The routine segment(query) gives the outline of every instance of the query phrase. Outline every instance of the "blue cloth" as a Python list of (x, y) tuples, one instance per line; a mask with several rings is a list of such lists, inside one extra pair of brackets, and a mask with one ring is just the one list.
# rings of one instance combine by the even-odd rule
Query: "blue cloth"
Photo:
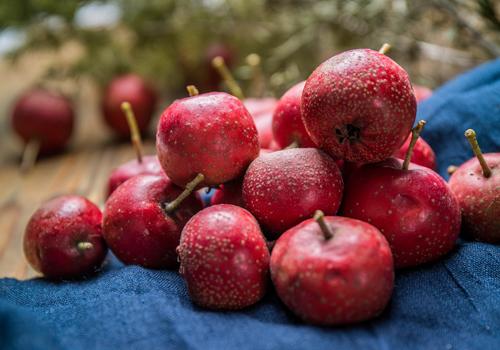
[(423, 138), (429, 143), (436, 153), (439, 171), (443, 177), (448, 178), (446, 170), (449, 165), (459, 165), (474, 156), (467, 140), (464, 136), (465, 129), (471, 128), (475, 130), (481, 148), (484, 153), (493, 152), (500, 152), (500, 59), (496, 59), (462, 75), (456, 79), (446, 84), (435, 92), (429, 99), (422, 102), (418, 107), (417, 120), (424, 119), (428, 122), (422, 134)]
[[(257, 305), (238, 312), (215, 312), (199, 309), (191, 304), (182, 279), (175, 272), (147, 270), (136, 266), (122, 266), (110, 255), (103, 272), (85, 281), (56, 283), (38, 279), (26, 281), (0, 279), (0, 349), (267, 349), (467, 349), (500, 350), (500, 247), (476, 242), (461, 242), (454, 251), (441, 261), (414, 269), (398, 272), (392, 302), (382, 316), (374, 320), (349, 327), (325, 328), (306, 325), (289, 313), (272, 291)], [(419, 107), (419, 116), (428, 120), (424, 136), (436, 150), (442, 175), (449, 164), (459, 164), (472, 156), (463, 137), (464, 128), (475, 127), (484, 151), (498, 151), (500, 140), (499, 129), (500, 59), (480, 67), (447, 84)]]

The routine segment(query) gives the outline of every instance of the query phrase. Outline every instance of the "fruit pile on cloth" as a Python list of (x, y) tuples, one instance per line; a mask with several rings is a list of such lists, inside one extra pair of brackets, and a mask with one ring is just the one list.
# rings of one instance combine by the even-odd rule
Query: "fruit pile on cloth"
[[(255, 306), (237, 312), (214, 312), (198, 308), (190, 301), (183, 281), (176, 272), (148, 270), (135, 266), (124, 266), (111, 256), (103, 272), (90, 279), (74, 282), (56, 283), (41, 279), (23, 281), (0, 279), (0, 349), (112, 349), (119, 348), (142, 349), (338, 349), (500, 349), (500, 246), (461, 240), (456, 249), (442, 260), (416, 268), (397, 271), (394, 294), (390, 304), (381, 316), (373, 320), (347, 327), (327, 328), (306, 325), (289, 313), (272, 291)], [(473, 127), (481, 138), (483, 152), (498, 152), (500, 148), (500, 58), (461, 76), (445, 85), (419, 106), (417, 119), (426, 119), (429, 123), (422, 136), (436, 150), (440, 174), (447, 178), (446, 167), (451, 164), (459, 165), (473, 156), (462, 131)]]

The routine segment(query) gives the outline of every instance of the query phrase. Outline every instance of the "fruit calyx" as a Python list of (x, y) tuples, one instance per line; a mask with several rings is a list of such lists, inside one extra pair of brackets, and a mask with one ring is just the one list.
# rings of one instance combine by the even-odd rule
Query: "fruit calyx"
[(135, 116), (131, 104), (127, 101), (121, 102), (121, 108), (126, 118), (130, 131), (132, 144), (136, 153), (137, 159), (139, 163), (142, 163), (143, 154), (142, 149), (142, 142), (141, 137)]
[(416, 143), (426, 123), (426, 121), (424, 120), (420, 120), (414, 128), (412, 128), (411, 132), (412, 136), (402, 167), (403, 170), (408, 170), (408, 169), (413, 152)]
[(484, 177), (489, 178), (492, 174), (491, 170), (487, 164), (477, 141), (476, 134), (474, 130), (472, 129), (467, 129), (464, 134), (465, 136), (468, 140), (471, 146), (473, 151), (479, 162), (481, 166)]
[(320, 227), (323, 233), (325, 240), (330, 240), (334, 235), (332, 231), (328, 226), (324, 220), (324, 213), (320, 210), (316, 210), (316, 211), (313, 217)]
[(346, 124), (342, 129), (338, 128), (335, 131), (338, 140), (340, 144), (344, 143), (347, 139), (350, 143), (359, 141), (361, 129), (357, 127), (352, 124)]
[(200, 183), (204, 181), (205, 177), (202, 173), (198, 173), (195, 178), (187, 184), (185, 188), (177, 198), (170, 202), (164, 204), (164, 209), (167, 214), (169, 214), (176, 210), (183, 200), (187, 198), (196, 188)]

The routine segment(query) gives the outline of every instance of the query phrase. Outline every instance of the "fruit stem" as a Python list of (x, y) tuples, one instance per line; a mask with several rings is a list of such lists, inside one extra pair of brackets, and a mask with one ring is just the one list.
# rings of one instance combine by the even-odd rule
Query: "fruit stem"
[(79, 251), (83, 251), (94, 248), (93, 247), (93, 244), (91, 242), (87, 242), (83, 241), (84, 242), (80, 242), (77, 244), (77, 248)]
[(121, 108), (125, 116), (130, 130), (131, 136), (131, 141), (133, 146), (136, 153), (137, 159), (139, 163), (142, 163), (142, 153), (143, 155), (142, 146), (142, 142), (141, 137), (135, 116), (132, 107), (130, 103), (126, 101), (121, 103)]
[(199, 95), (199, 92), (195, 85), (188, 85), (186, 88), (188, 92), (190, 97), (196, 96)]
[(484, 177), (489, 178), (491, 175), (491, 170), (487, 164), (477, 141), (476, 134), (474, 130), (473, 129), (469, 129), (465, 131), (465, 136), (468, 140), (472, 148), (472, 149), (480, 164), (483, 172)]
[(212, 65), (217, 71), (222, 78), (233, 95), (240, 99), (244, 99), (244, 95), (241, 88), (232, 75), (230, 71), (225, 63), (224, 58), (220, 56), (216, 56), (212, 61)]
[(321, 229), (326, 240), (333, 238), (333, 233), (324, 220), (324, 213), (320, 210), (316, 210), (316, 211), (313, 218), (317, 222)]
[(184, 199), (186, 199), (205, 178), (203, 174), (200, 173), (196, 175), (196, 176), (193, 180), (188, 183), (182, 193), (175, 199), (171, 202), (166, 204), (165, 207), (165, 212), (170, 213), (177, 209)]
[(391, 48), (391, 45), (388, 43), (384, 43), (381, 48), (380, 48), (378, 52), (385, 55)]
[(403, 164), (402, 169), (404, 170), (408, 170), (408, 169), (413, 152), (416, 143), (419, 137), (421, 132), (425, 126), (426, 122), (425, 120), (420, 120), (415, 127), (411, 130), (412, 136)]
[(253, 96), (261, 97), (265, 88), (264, 77), (261, 66), (261, 57), (255, 53), (250, 53), (246, 58), (246, 62), (250, 67), (252, 71), (252, 84)]
[(297, 148), (300, 146), (298, 141), (297, 138), (293, 138), (295, 139), (284, 149), (288, 149)]
[(454, 165), (451, 165), (447, 167), (447, 172), (450, 176), (451, 175), (458, 169), (458, 167)]
[(40, 140), (36, 139), (31, 139), (25, 146), (23, 153), (21, 162), (20, 167), (21, 173), (25, 173), (32, 169), (35, 163), (39, 153), (41, 144)]

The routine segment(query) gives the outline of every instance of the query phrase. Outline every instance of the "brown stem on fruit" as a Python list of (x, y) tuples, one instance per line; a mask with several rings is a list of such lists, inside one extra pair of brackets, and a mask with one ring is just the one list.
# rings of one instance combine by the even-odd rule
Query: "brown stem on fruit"
[(190, 97), (196, 96), (199, 95), (199, 92), (195, 85), (188, 85), (186, 88)]
[(447, 172), (450, 176), (451, 175), (458, 169), (458, 167), (454, 165), (450, 165), (449, 167), (448, 165)]
[(142, 163), (143, 152), (142, 149), (142, 142), (141, 137), (135, 116), (130, 103), (126, 101), (121, 103), (121, 108), (125, 116), (130, 130), (131, 138), (131, 142), (133, 146), (136, 153), (137, 159), (139, 163)]
[(476, 134), (474, 130), (473, 129), (469, 129), (465, 131), (465, 136), (468, 140), (472, 148), (472, 149), (480, 164), (483, 172), (484, 177), (489, 178), (491, 175), (491, 170), (487, 164), (485, 159), (480, 148), (476, 138)]
[(83, 251), (88, 250), (93, 248), (93, 244), (90, 242), (80, 242), (77, 244), (77, 248), (79, 251)]
[(35, 163), (39, 153), (41, 144), (40, 140), (36, 139), (32, 139), (26, 144), (24, 149), (20, 166), (21, 173), (25, 173), (32, 169)]
[(388, 43), (384, 43), (381, 48), (380, 48), (378, 52), (385, 55), (391, 48), (391, 45)]
[(420, 120), (417, 124), (412, 130), (411, 133), (412, 133), (412, 137), (406, 154), (405, 157), (402, 168), (404, 170), (408, 170), (408, 169), (413, 152), (416, 143), (419, 137), (421, 132), (425, 126), (426, 122), (425, 120)]
[(216, 56), (212, 61), (212, 65), (217, 71), (222, 78), (233, 95), (240, 99), (244, 99), (244, 95), (241, 88), (232, 75), (230, 71), (225, 63), (224, 58), (220, 56)]
[(199, 173), (192, 181), (188, 183), (183, 191), (176, 199), (171, 202), (166, 204), (165, 207), (165, 211), (168, 213), (175, 211), (182, 202), (185, 199), (192, 193), (201, 182), (203, 182), (205, 178), (203, 174)]
[(286, 149), (290, 149), (297, 148), (300, 146), (298, 140), (295, 138), (293, 142), (288, 145), (288, 146), (284, 148)]
[(246, 62), (250, 67), (252, 71), (252, 95), (258, 97), (262, 96), (265, 89), (265, 81), (261, 66), (261, 58), (257, 53), (252, 53), (246, 57)]
[(316, 211), (313, 218), (317, 222), (321, 229), (326, 240), (333, 238), (333, 233), (331, 229), (329, 228), (324, 220), (324, 213), (320, 210), (316, 210)]

